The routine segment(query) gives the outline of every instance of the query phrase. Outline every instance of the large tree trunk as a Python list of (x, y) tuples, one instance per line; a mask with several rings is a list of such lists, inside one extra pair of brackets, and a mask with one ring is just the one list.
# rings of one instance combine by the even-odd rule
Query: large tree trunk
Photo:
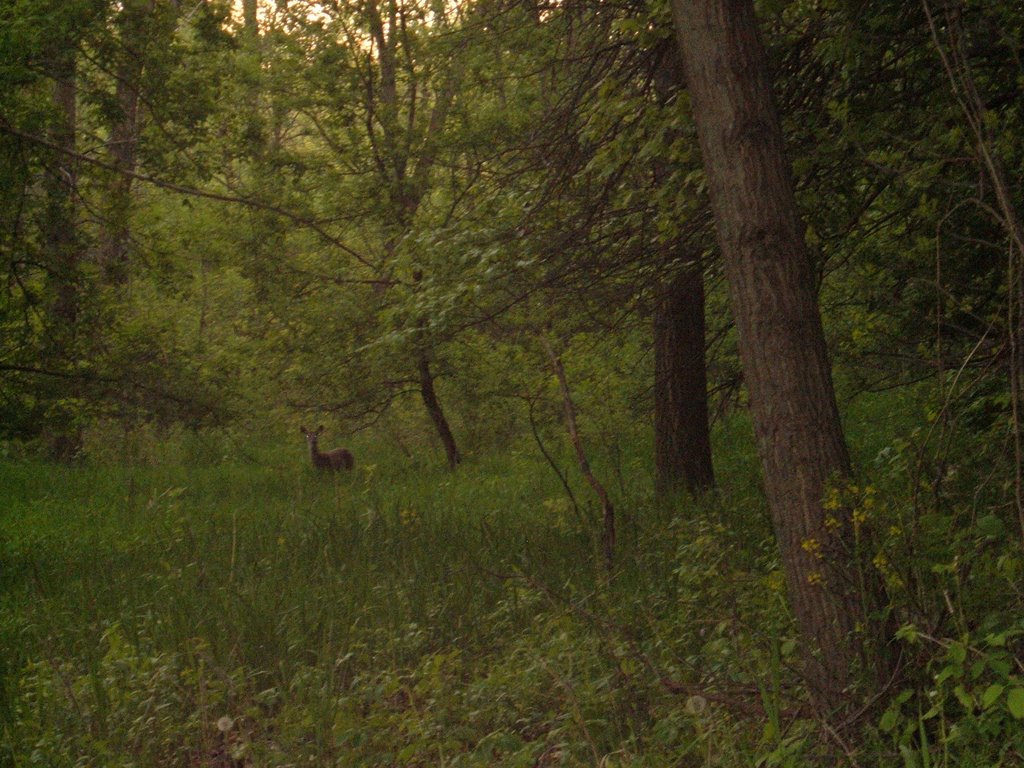
[(705, 308), (702, 270), (698, 262), (684, 265), (658, 298), (654, 316), (655, 384), (654, 389), (655, 455), (655, 488), (659, 497), (666, 498), (683, 489), (695, 494), (704, 492), (714, 487), (714, 480), (708, 416), (705, 347)]
[(780, 549), (789, 597), (804, 644), (807, 679), (816, 704), (825, 712), (841, 706), (852, 678), (851, 665), (856, 656), (852, 634), (859, 613), (845, 578), (851, 553), (841, 538), (848, 525), (826, 527), (822, 496), (831, 478), (849, 474), (850, 463), (836, 404), (812, 270), (796, 205), (790, 169), (785, 159), (781, 129), (751, 0), (673, 0), (673, 9), (728, 282), (769, 506)]

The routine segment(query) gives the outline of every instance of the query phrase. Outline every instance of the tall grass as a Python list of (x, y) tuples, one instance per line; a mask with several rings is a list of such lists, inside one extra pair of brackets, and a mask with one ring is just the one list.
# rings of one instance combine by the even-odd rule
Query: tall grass
[[(530, 508), (548, 489), (527, 486), (522, 476), (487, 476), (489, 471), (470, 467), (457, 477), (430, 471), (389, 475), (378, 465), (349, 476), (319, 476), (299, 464), (286, 469), (231, 465), (201, 468), (64, 468), (27, 464), (4, 467), (7, 503), (0, 530), (5, 546), (5, 595), (22, 603), (30, 632), (71, 652), (105, 621), (129, 624), (141, 616), (160, 623), (162, 641), (174, 647), (201, 629), (222, 655), (256, 665), (319, 648), (327, 635), (342, 637), (352, 624), (389, 628), (428, 619), (427, 610), (442, 611), (451, 621), (436, 621), (438, 633), (459, 631), (462, 615), (494, 598), (495, 578), (506, 563), (535, 549), (534, 561), (580, 565), (579, 536), (545, 508)], [(65, 615), (65, 626), (53, 618)]]
[[(139, 659), (175, 658), (185, 671), (200, 666), (234, 682), (218, 694), (223, 709), (269, 689), (297, 697), (296, 682), (312, 674), (335, 693), (372, 672), (410, 670), (436, 654), (460, 653), (467, 659), (493, 656), (538, 620), (538, 588), (580, 597), (593, 594), (602, 579), (584, 488), (576, 488), (582, 509), (575, 509), (551, 469), (526, 451), (491, 456), (464, 466), (454, 475), (440, 468), (415, 467), (402, 457), (370, 454), (352, 474), (316, 475), (299, 453), (261, 464), (57, 467), (28, 461), (0, 466), (4, 503), (0, 518), (0, 587), (0, 654), (4, 659), (4, 721), (26, 720), (13, 705), (42, 695), (39, 690), (14, 691), (15, 681), (30, 668), (30, 689), (44, 681), (68, 692), (64, 704), (76, 710), (74, 690), (85, 679), (94, 712), (117, 709), (108, 690), (111, 653), (136, 666)], [(635, 568), (641, 526), (654, 526), (643, 474), (626, 471), (620, 488), (624, 574)]]
[[(652, 500), (647, 443), (625, 443), (590, 458), (612, 492), (620, 525), (616, 569), (607, 575), (599, 551), (597, 510), (567, 454), (556, 457), (573, 494), (531, 446), (514, 446), (468, 461), (457, 473), (368, 444), (356, 447), (357, 471), (329, 476), (313, 472), (297, 438), (287, 451), (257, 444), (245, 453), (192, 443), (176, 456), (169, 446), (159, 464), (93, 464), (67, 468), (29, 461), (0, 463), (0, 765), (552, 765), (809, 765), (822, 747), (809, 724), (791, 714), (802, 702), (795, 643), (746, 418), (736, 414), (714, 431), (720, 492), (699, 502), (685, 496), (666, 506)], [(857, 464), (870, 472), (913, 420), (911, 403), (893, 397), (856, 401), (845, 413)], [(891, 505), (899, 505), (899, 480), (889, 474)]]

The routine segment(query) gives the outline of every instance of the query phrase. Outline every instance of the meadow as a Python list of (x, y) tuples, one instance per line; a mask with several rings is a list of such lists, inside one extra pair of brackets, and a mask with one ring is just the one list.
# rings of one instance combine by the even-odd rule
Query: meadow
[[(655, 504), (642, 440), (595, 459), (595, 470), (607, 479), (619, 513), (616, 566), (607, 574), (600, 553), (596, 507), (565, 452), (555, 461), (571, 481), (572, 496), (529, 442), (472, 460), (452, 474), (427, 457), (412, 460), (378, 441), (354, 445), (358, 469), (344, 475), (315, 474), (298, 438), (241, 454), (195, 441), (165, 447), (159, 462), (88, 462), (71, 467), (9, 457), (0, 464), (0, 707), (2, 765), (93, 766), (670, 766), (811, 765), (836, 748), (820, 741), (800, 710), (804, 695), (795, 669), (795, 641), (745, 418), (739, 413), (717, 428), (720, 492), (699, 503), (685, 496), (673, 504)], [(873, 468), (916, 413), (906, 402), (892, 396), (858, 404), (849, 425), (863, 464)]]
[[(584, 487), (574, 490), (581, 508), (575, 509), (554, 473), (530, 447), (470, 462), (456, 473), (364, 447), (356, 472), (338, 476), (315, 474), (297, 444), (242, 461), (170, 459), (158, 465), (60, 465), (10, 460), (2, 464), (2, 596), (3, 716), (7, 764), (96, 765), (226, 764), (534, 765), (544, 753), (560, 764), (592, 764), (596, 755), (618, 754), (624, 763), (657, 726), (647, 700), (659, 690), (644, 661), (664, 622), (678, 622), (676, 552), (696, 527), (723, 538), (711, 523), (654, 507), (640, 457), (625, 458), (614, 493), (620, 510), (618, 568), (609, 580), (599, 558)], [(682, 649), (683, 638), (663, 637), (659, 664)], [(666, 750), (676, 750), (675, 738), (662, 734)]]

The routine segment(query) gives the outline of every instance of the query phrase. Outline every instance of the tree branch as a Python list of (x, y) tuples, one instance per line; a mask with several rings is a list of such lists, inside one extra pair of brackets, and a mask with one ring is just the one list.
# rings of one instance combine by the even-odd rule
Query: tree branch
[(172, 182), (120, 167), (107, 161), (67, 149), (47, 139), (21, 131), (11, 125), (5, 117), (0, 116), (0, 132), (17, 137), (91, 165), (164, 189), (180, 194), (234, 204), (242, 205), (248, 208), (267, 211), (307, 228), (315, 233), (325, 241), (341, 250), (375, 273), (379, 273), (379, 268), (369, 259), (336, 237), (327, 232), (322, 226), (308, 218), (274, 205), (250, 198), (211, 191)]

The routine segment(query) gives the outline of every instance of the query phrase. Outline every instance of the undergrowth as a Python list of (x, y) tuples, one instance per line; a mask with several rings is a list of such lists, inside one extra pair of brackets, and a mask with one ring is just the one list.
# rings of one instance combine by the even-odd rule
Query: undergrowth
[(0, 464), (4, 503), (0, 515), (0, 765), (98, 766), (805, 766), (839, 762), (860, 766), (1019, 765), (1022, 753), (1021, 555), (1002, 518), (975, 497), (976, 511), (916, 508), (906, 488), (912, 444), (859, 438), (867, 474), (856, 487), (835, 490), (875, 532), (876, 566), (888, 583), (897, 672), (888, 686), (874, 693), (858, 724), (858, 741), (826, 737), (811, 716), (798, 672), (797, 645), (745, 425), (739, 418), (718, 433), (720, 493), (701, 502), (655, 505), (640, 447), (594, 463), (614, 484), (620, 531), (615, 572), (605, 574), (586, 488), (577, 482), (573, 501), (547, 466), (527, 448), (488, 455), (451, 474), (367, 447), (356, 472), (338, 477), (315, 475), (298, 452), (246, 462), (61, 467), (24, 461)]

